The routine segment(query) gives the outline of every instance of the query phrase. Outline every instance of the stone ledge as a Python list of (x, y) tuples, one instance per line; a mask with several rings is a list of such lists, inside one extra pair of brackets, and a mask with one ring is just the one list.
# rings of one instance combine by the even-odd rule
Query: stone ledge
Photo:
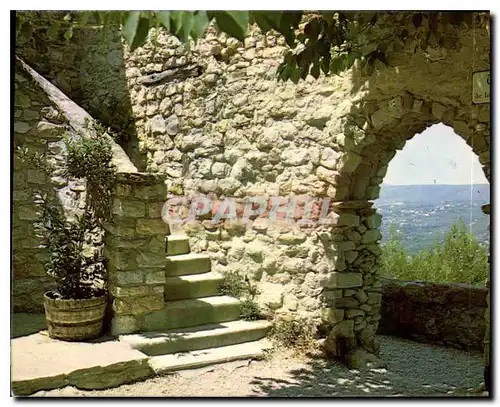
[(154, 183), (163, 184), (166, 178), (164, 174), (157, 173), (137, 172), (118, 172), (116, 175), (116, 180), (121, 183), (130, 184), (150, 184)]
[[(421, 342), (427, 342), (472, 350), (482, 350), (485, 336), (485, 321), (484, 317), (487, 307), (486, 298), (488, 291), (486, 287), (475, 287), (465, 284), (444, 284), (400, 281), (396, 280), (383, 279), (381, 315), (379, 334), (385, 334), (407, 338)], [(375, 294), (368, 292), (369, 296)]]
[(41, 390), (48, 390), (68, 386), (73, 386), (83, 389), (100, 389), (118, 386), (122, 384), (144, 379), (154, 375), (148, 364), (148, 357), (127, 344), (116, 341), (109, 341), (89, 343), (65, 342), (52, 339), (42, 334), (35, 334), (29, 336), (11, 340), (12, 358), (12, 391), (17, 396), (28, 395)]

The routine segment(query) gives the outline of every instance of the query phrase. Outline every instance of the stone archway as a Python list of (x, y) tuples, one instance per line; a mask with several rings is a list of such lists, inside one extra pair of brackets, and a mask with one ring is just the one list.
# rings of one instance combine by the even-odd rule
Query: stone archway
[[(358, 282), (348, 289), (355, 291), (354, 300), (343, 291), (343, 296), (336, 299), (335, 308), (344, 310), (344, 320), (333, 328), (326, 343), (327, 350), (336, 356), (347, 357), (353, 363), (359, 362), (360, 354), (353, 353), (360, 347), (372, 354), (378, 354), (379, 348), (375, 338), (380, 316), (381, 287), (378, 274), (380, 250), (379, 241), (382, 236), (380, 230), (381, 218), (372, 207), (373, 201), (378, 198), (381, 184), (390, 161), (409, 139), (435, 123), (441, 122), (451, 127), (472, 149), (479, 159), (486, 177), (490, 182), (490, 128), (489, 105), (447, 104), (419, 97), (406, 91), (390, 99), (376, 100), (366, 100), (354, 106), (344, 128), (344, 134), (351, 136), (351, 145), (347, 146), (340, 161), (343, 165), (339, 169), (337, 190), (342, 192), (336, 197), (335, 210), (340, 218), (349, 218), (351, 222), (343, 225), (342, 235), (350, 237), (350, 246), (345, 241), (334, 239), (333, 243), (334, 251), (344, 259), (345, 264), (337, 271)], [(367, 119), (360, 129), (358, 111), (367, 113)]]

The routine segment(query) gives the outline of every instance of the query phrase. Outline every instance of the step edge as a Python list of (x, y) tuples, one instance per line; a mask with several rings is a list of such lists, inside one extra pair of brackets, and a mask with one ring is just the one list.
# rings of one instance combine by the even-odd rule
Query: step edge
[[(224, 335), (236, 335), (245, 332), (266, 331), (271, 328), (272, 324), (268, 323), (269, 324), (256, 324), (246, 328), (242, 327), (236, 328), (225, 327), (219, 329), (203, 330), (192, 332), (188, 332), (187, 336), (175, 338), (170, 338), (166, 336), (154, 338), (140, 338), (140, 340), (136, 340), (132, 337), (126, 338), (119, 337), (119, 340), (132, 346), (140, 345), (145, 346), (154, 346), (170, 342), (174, 343), (175, 342), (193, 340), (202, 337), (208, 337), (212, 338)], [(137, 337), (142, 334), (133, 334)], [(172, 332), (173, 335), (178, 332)], [(257, 322), (256, 320), (251, 322)], [(213, 324), (207, 324), (208, 326)], [(176, 329), (170, 330), (175, 331)]]

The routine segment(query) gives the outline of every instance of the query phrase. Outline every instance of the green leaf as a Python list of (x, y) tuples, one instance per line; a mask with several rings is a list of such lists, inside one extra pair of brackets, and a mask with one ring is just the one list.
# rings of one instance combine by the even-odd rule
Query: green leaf
[(71, 39), (73, 35), (73, 26), (70, 26), (68, 30), (66, 30), (64, 34), (64, 38), (69, 42)]
[(329, 54), (328, 56), (323, 57), (321, 65), (321, 69), (326, 76), (329, 72), (330, 68), (330, 63), (331, 59)]
[(204, 33), (210, 22), (206, 12), (204, 11), (199, 11), (195, 13), (193, 21), (193, 25), (191, 31), (191, 35), (194, 40), (195, 40), (202, 37)]
[(139, 21), (139, 22), (133, 42), (130, 48), (132, 50), (133, 50), (144, 43), (148, 35), (150, 26), (150, 19), (148, 18), (143, 18), (141, 17)]
[(187, 11), (180, 11), (176, 16), (176, 29), (175, 33), (182, 42), (187, 43), (189, 39), (189, 35), (193, 26), (193, 12)]
[(32, 29), (31, 24), (27, 21), (22, 24), (21, 33), (26, 39), (29, 39), (31, 37), (32, 33)]
[(125, 22), (122, 28), (122, 33), (124, 37), (128, 43), (131, 48), (133, 45), (140, 19), (141, 11), (130, 11), (125, 18)]
[(87, 11), (83, 11), (78, 14), (78, 20), (80, 24), (80, 25), (85, 26), (88, 22), (89, 19), (91, 15), (91, 12)]
[(50, 39), (51, 38), (57, 38), (60, 28), (61, 25), (59, 21), (54, 21), (51, 25), (47, 33)]
[(320, 67), (318, 62), (315, 62), (310, 71), (310, 74), (317, 80), (320, 75)]
[(218, 27), (229, 35), (241, 41), (244, 41), (245, 36), (247, 29), (249, 20), (249, 16), (247, 11), (224, 11), (220, 12), (214, 12), (215, 17)]
[(321, 27), (320, 23), (318, 19), (314, 19), (309, 22), (308, 22), (304, 28), (304, 32), (307, 37), (312, 41), (315, 42), (321, 32)]
[(170, 12), (168, 11), (159, 11), (155, 13), (156, 18), (161, 25), (170, 33), (170, 26), (171, 22), (170, 17)]
[(259, 27), (262, 31), (264, 33), (272, 29), (279, 31), (281, 21), (283, 12), (264, 11), (250, 11), (251, 15)]
[(299, 81), (301, 77), (301, 70), (297, 67), (295, 68), (294, 68), (290, 75), (290, 80), (295, 84), (297, 84)]
[(337, 75), (345, 69), (345, 56), (344, 58), (343, 54), (332, 59), (331, 63), (330, 64), (330, 71), (336, 75)]

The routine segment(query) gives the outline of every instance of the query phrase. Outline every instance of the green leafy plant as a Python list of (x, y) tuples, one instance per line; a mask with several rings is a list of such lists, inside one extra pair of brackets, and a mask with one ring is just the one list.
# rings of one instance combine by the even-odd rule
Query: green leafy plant
[(233, 297), (238, 298), (242, 297), (243, 293), (245, 292), (246, 286), (244, 279), (236, 272), (229, 272), (224, 275), (224, 281), (217, 286), (219, 293), (222, 295), (232, 296)]
[[(101, 30), (104, 38), (109, 27), (120, 28), (123, 36), (132, 50), (145, 43), (151, 29), (160, 28), (175, 36), (188, 47), (190, 38), (194, 40), (202, 37), (210, 23), (214, 22), (217, 29), (243, 42), (249, 25), (256, 24), (263, 33), (272, 32), (283, 35), (290, 50), (277, 70), (278, 77), (283, 80), (290, 80), (296, 83), (309, 74), (316, 78), (321, 74), (337, 74), (350, 68), (356, 60), (360, 61), (361, 69), (366, 69), (369, 75), (377, 63), (387, 64), (387, 54), (394, 50), (401, 50), (406, 47), (414, 53), (417, 48), (425, 50), (429, 47), (453, 46), (457, 41), (449, 27), (471, 26), (489, 29), (490, 17), (489, 12), (421, 12), (391, 11), (375, 12), (370, 11), (350, 12), (329, 10), (325, 11), (118, 11), (88, 11), (60, 13), (45, 30), (54, 35), (62, 31), (65, 40), (69, 41), (73, 35), (74, 28), (92, 28)], [(16, 13), (16, 33), (27, 38), (37, 29), (36, 19), (31, 18), (29, 13)]]
[(254, 299), (258, 292), (257, 288), (250, 281), (247, 277), (243, 277), (238, 273), (233, 271), (225, 274), (223, 282), (218, 285), (218, 290), (221, 295), (228, 295), (240, 299), (240, 318), (242, 319), (251, 321), (260, 319), (261, 315), (259, 307)]
[(400, 238), (392, 227), (386, 244), (382, 246), (381, 265), (381, 275), (386, 277), (404, 280), (416, 280), (434, 282), (451, 282), (484, 285), (489, 274), (488, 253), (486, 248), (480, 244), (472, 233), (468, 232), (464, 219), (457, 221), (446, 234), (443, 241), (436, 241), (434, 246), (426, 250), (421, 250), (416, 256), (409, 256)]
[(316, 334), (315, 327), (309, 320), (299, 318), (297, 319), (286, 319), (276, 322), (271, 329), (270, 334), (270, 338), (277, 343), (277, 344), (286, 348), (299, 349), (307, 349), (314, 346), (315, 332)]
[[(109, 200), (114, 180), (115, 169), (111, 162), (111, 146), (108, 140), (98, 135), (74, 141), (66, 137), (67, 159), (64, 174), (68, 177), (86, 180), (87, 188), (83, 213), (71, 219), (67, 217), (60, 205), (56, 203), (50, 191), (41, 189), (34, 192), (35, 202), (40, 209), (40, 216), (35, 223), (36, 233), (48, 251), (49, 259), (46, 265), (46, 272), (55, 279), (57, 289), (55, 295), (64, 299), (83, 299), (101, 295), (105, 293), (106, 270), (104, 257), (91, 246), (93, 238), (102, 232), (102, 224), (109, 216)], [(55, 171), (46, 156), (38, 153), (33, 154), (27, 149), (18, 148), (17, 157), (33, 168), (43, 171), (48, 177)]]
[(260, 319), (260, 310), (256, 302), (251, 298), (244, 298), (240, 303), (240, 318), (249, 321), (257, 320)]

